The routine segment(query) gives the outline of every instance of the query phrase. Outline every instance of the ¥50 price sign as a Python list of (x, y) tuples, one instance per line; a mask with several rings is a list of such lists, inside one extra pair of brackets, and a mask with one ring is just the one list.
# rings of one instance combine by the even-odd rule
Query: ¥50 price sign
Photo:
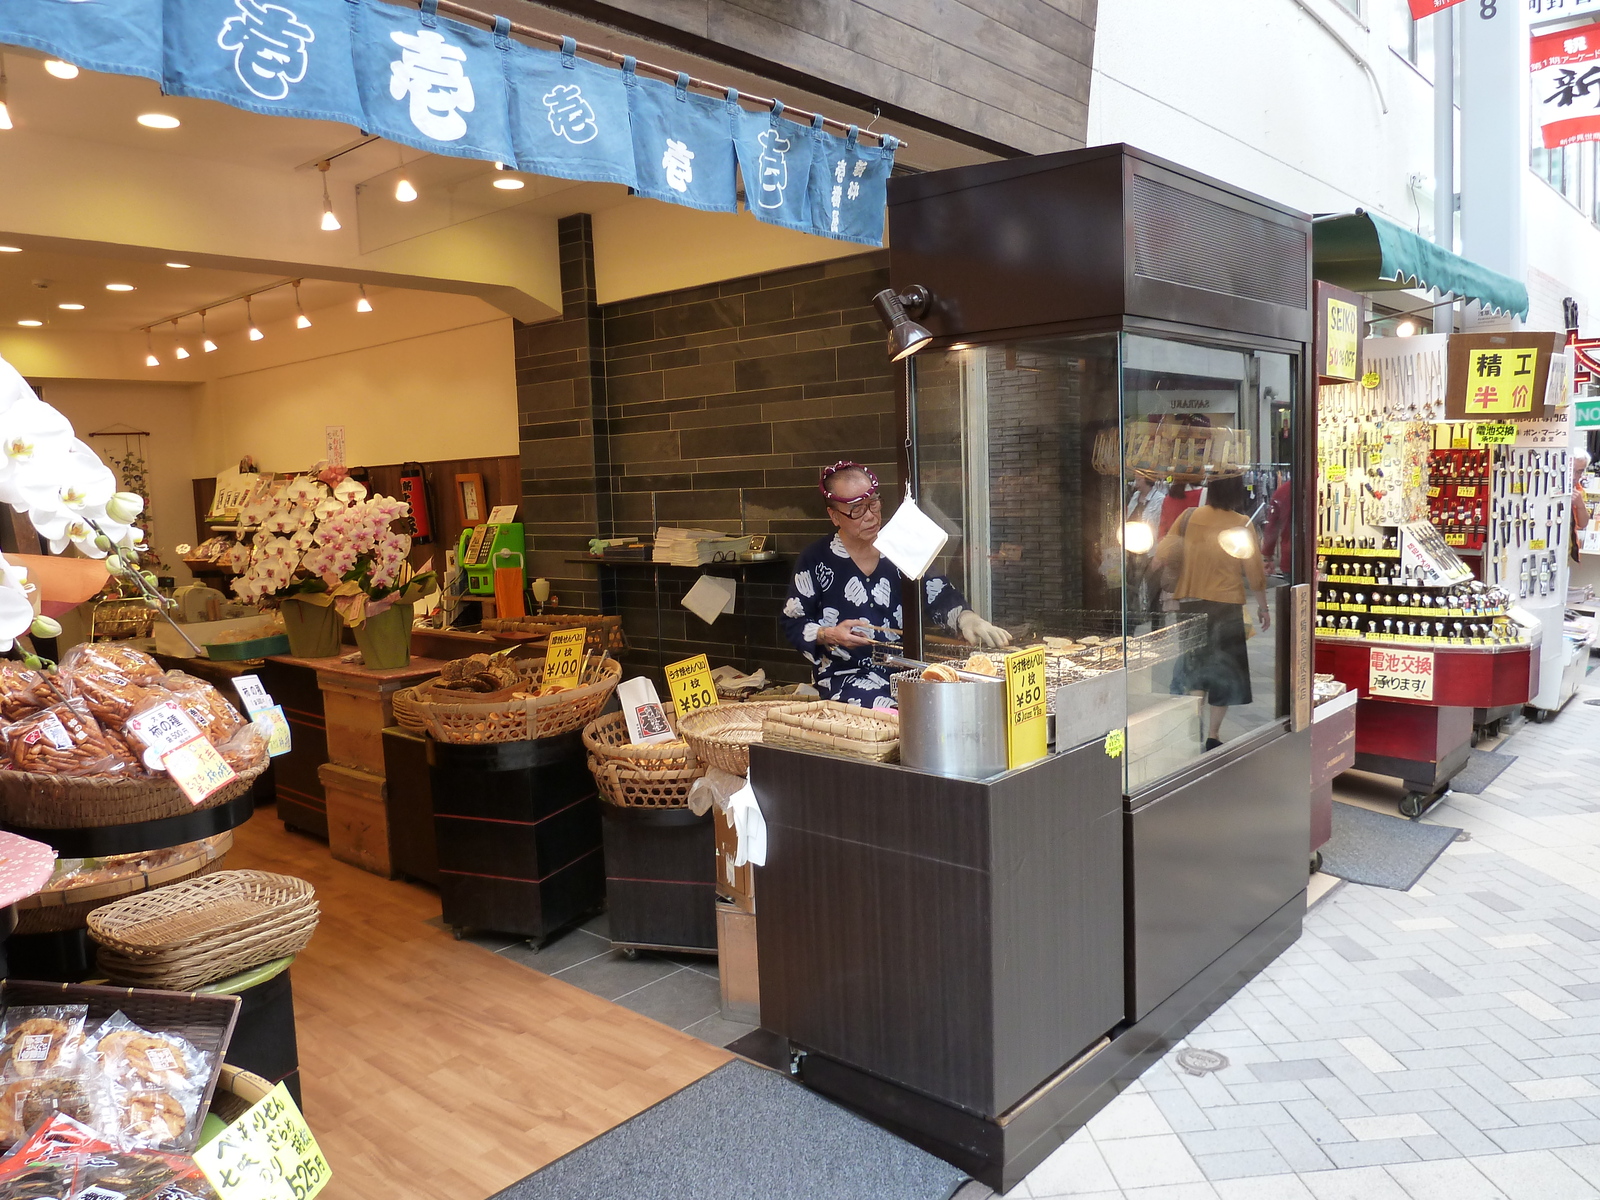
[(1007, 744), (1009, 768), (1015, 769), (1044, 757), (1048, 750), (1045, 663), (1045, 650), (1041, 648), (1011, 654), (1005, 658), (1005, 683), (1007, 690)]
[(679, 717), (716, 705), (718, 701), (715, 686), (711, 678), (707, 657), (703, 654), (668, 665), (664, 670), (672, 699)]
[(557, 631), (549, 635), (542, 684), (547, 688), (553, 685), (556, 691), (577, 688), (581, 674), (583, 653), (587, 632), (583, 627)]

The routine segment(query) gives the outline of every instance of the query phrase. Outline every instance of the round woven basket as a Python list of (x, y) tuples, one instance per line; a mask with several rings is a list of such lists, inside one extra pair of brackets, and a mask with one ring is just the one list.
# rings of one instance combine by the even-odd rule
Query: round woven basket
[[(546, 696), (517, 699), (499, 697), (478, 702), (438, 701), (427, 687), (419, 687), (412, 702), (426, 720), (426, 731), (437, 741), (454, 744), (498, 743), (549, 738), (581, 728), (594, 719), (621, 681), (622, 665), (606, 657), (588, 665), (577, 688)], [(535, 679), (542, 673), (543, 659), (531, 659), (521, 668)]]
[(717, 768), (741, 776), (748, 774), (750, 745), (763, 740), (763, 722), (771, 711), (805, 702), (791, 699), (716, 705), (685, 716), (678, 721), (678, 731), (698, 761), (704, 766)]
[(426, 714), (418, 702), (418, 688), (414, 686), (396, 690), (391, 696), (392, 710), (396, 725), (409, 732), (423, 736), (429, 731)]
[(603, 716), (585, 726), (582, 738), (588, 754), (588, 764), (603, 799), (622, 807), (657, 808), (687, 808), (690, 785), (706, 771), (683, 739), (641, 746), (631, 745), (624, 713), (618, 712)]
[(0, 769), (0, 823), (16, 829), (69, 829), (112, 826), (149, 821), (218, 807), (244, 794), (268, 765), (265, 759), (258, 765), (238, 774), (237, 778), (195, 806), (169, 777), (126, 779), (115, 776), (65, 776)]

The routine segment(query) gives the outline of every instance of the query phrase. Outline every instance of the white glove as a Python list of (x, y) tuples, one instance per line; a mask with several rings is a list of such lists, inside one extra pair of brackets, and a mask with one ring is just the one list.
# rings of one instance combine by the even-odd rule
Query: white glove
[(989, 649), (1010, 645), (1013, 639), (1008, 632), (984, 619), (972, 610), (963, 610), (958, 617), (957, 624), (958, 631), (967, 643)]

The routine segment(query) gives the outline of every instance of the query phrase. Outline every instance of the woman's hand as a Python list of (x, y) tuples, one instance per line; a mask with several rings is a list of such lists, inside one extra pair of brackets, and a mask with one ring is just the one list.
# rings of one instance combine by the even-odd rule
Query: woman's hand
[(849, 648), (868, 646), (873, 644), (870, 622), (863, 618), (849, 618), (834, 626), (819, 628), (816, 639), (819, 644)]
[(1257, 623), (1258, 629), (1262, 632), (1269, 630), (1271, 626), (1270, 611), (1268, 606), (1264, 600), (1258, 603), (1257, 612)]

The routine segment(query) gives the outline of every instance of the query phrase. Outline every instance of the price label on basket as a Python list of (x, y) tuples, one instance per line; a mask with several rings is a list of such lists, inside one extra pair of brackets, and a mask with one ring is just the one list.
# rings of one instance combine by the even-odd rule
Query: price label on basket
[(280, 1084), (213, 1140), (194, 1153), (194, 1159), (222, 1200), (311, 1200), (326, 1186), (332, 1172), (314, 1137), (284, 1085)]
[(253, 675), (242, 675), (234, 678), (233, 685), (245, 707), (247, 713), (253, 717), (257, 714), (272, 708), (275, 703), (257, 676)]
[(581, 676), (583, 654), (587, 631), (584, 627), (555, 631), (549, 634), (542, 685), (550, 690), (569, 690), (577, 687)]
[(276, 757), (289, 753), (292, 748), (292, 739), (288, 721), (281, 705), (273, 705), (252, 715), (252, 722), (267, 740), (269, 757)]
[(1009, 768), (1015, 769), (1044, 757), (1048, 751), (1048, 742), (1045, 665), (1045, 650), (1041, 648), (1011, 653), (1005, 659), (1005, 677), (1007, 692), (1007, 747)]
[(152, 770), (162, 770), (164, 755), (202, 736), (192, 718), (173, 701), (168, 701), (129, 717), (125, 724), (126, 730), (140, 743), (146, 747), (143, 756), (144, 764)]
[(706, 655), (702, 654), (669, 665), (664, 669), (673, 702), (679, 717), (716, 705), (718, 700)]

